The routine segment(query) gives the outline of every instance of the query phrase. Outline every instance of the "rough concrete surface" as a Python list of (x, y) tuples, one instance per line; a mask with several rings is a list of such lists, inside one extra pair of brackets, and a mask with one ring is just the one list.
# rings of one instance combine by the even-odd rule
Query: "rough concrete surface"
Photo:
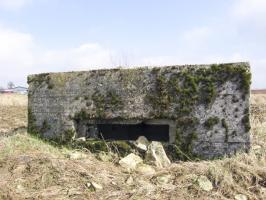
[(190, 156), (196, 156), (202, 158), (211, 158), (234, 154), (240, 150), (248, 151), (250, 144), (249, 128), (250, 130), (249, 113), (250, 81), (251, 79), (249, 63), (230, 63), (229, 64), (195, 65), (132, 68), (128, 69), (120, 68), (116, 69), (96, 70), (79, 72), (51, 73), (32, 75), (28, 76), (29, 92), (29, 122), (28, 131), (46, 138), (66, 142), (81, 137), (100, 139), (98, 124), (164, 124), (169, 126), (169, 131), (155, 134), (166, 134), (168, 139), (168, 143), (173, 154), (179, 154), (180, 151)]

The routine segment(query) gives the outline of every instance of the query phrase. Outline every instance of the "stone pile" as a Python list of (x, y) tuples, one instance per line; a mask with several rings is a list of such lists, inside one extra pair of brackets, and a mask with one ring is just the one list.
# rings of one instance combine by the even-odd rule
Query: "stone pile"
[[(123, 167), (129, 170), (135, 170), (140, 172), (144, 174), (151, 174), (155, 172), (153, 168), (149, 165), (146, 165), (150, 164), (159, 168), (168, 167), (171, 163), (164, 150), (163, 146), (160, 142), (152, 141), (150, 144), (149, 142), (144, 136), (140, 136), (134, 143), (137, 149), (145, 152), (144, 159), (144, 160), (138, 155), (132, 153), (123, 158), (119, 161), (119, 164)], [(144, 162), (147, 163), (147, 164), (144, 164)]]

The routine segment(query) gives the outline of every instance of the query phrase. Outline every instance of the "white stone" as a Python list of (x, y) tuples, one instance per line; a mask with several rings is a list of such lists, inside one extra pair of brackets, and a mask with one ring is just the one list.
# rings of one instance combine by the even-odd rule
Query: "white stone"
[(136, 168), (136, 171), (144, 175), (151, 175), (155, 174), (155, 170), (152, 166), (145, 164), (138, 164)]
[(197, 180), (197, 182), (200, 188), (205, 191), (211, 191), (213, 188), (212, 182), (205, 176), (199, 176)]
[(89, 188), (92, 186), (90, 182), (86, 183), (86, 186)]
[(170, 165), (171, 163), (165, 152), (163, 147), (161, 143), (159, 142), (153, 141), (148, 147), (148, 151), (147, 149), (145, 160), (149, 163), (151, 163), (157, 166), (158, 167), (166, 167)]
[(139, 143), (134, 143), (135, 146), (139, 149), (145, 151), (147, 151), (147, 146), (143, 144)]
[(127, 186), (128, 185), (132, 185), (134, 181), (132, 177), (133, 176), (129, 176), (126, 181)]
[(19, 193), (24, 191), (26, 189), (20, 184), (18, 184), (16, 188), (16, 191)]
[(235, 195), (235, 200), (248, 200), (247, 196), (243, 194), (239, 194)]
[(111, 184), (116, 186), (118, 184), (116, 182), (112, 181), (111, 180)]
[(168, 184), (171, 180), (172, 176), (170, 174), (166, 174), (164, 175), (158, 176), (156, 179), (159, 184)]
[(130, 154), (123, 158), (119, 161), (119, 164), (123, 167), (130, 170), (133, 169), (135, 169), (137, 165), (143, 162), (142, 158), (137, 155), (136, 155), (133, 153)]
[(149, 142), (145, 136), (139, 136), (138, 138), (134, 143), (135, 146), (139, 149), (145, 151), (147, 151), (147, 148), (149, 144)]
[(85, 185), (90, 189), (91, 189), (95, 191), (100, 190), (104, 189), (103, 188), (100, 184), (97, 183), (92, 181), (93, 182), (89, 182)]
[(96, 191), (98, 190), (102, 190), (103, 188), (101, 185), (95, 182), (91, 182), (91, 184)]
[(252, 149), (255, 154), (261, 154), (262, 152), (262, 147), (259, 145), (256, 145), (252, 146)]
[(81, 141), (86, 141), (86, 138), (84, 137), (79, 137), (81, 138), (77, 138), (76, 141), (80, 142)]
[(68, 157), (73, 160), (85, 159), (87, 156), (86, 154), (81, 152), (76, 151), (74, 152), (70, 152), (72, 153), (68, 154)]
[(27, 168), (27, 166), (23, 164), (24, 165), (18, 165), (13, 171), (14, 174), (20, 174), (24, 172)]

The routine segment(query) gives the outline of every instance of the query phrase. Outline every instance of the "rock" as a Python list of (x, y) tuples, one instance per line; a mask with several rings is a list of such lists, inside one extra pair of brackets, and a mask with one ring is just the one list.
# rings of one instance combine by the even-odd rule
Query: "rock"
[(170, 174), (166, 174), (164, 175), (158, 176), (156, 179), (158, 183), (163, 185), (164, 184), (168, 184), (171, 180), (172, 176)]
[(197, 182), (200, 188), (205, 191), (211, 191), (213, 188), (212, 182), (205, 176), (199, 176), (197, 180)]
[(76, 141), (79, 142), (85, 142), (86, 140), (86, 138), (84, 137), (79, 137), (81, 138), (77, 138)]
[(13, 174), (21, 174), (27, 169), (27, 165), (21, 164), (23, 165), (18, 165), (15, 169), (14, 167)]
[(104, 162), (109, 162), (113, 160), (113, 155), (112, 157), (111, 153), (107, 153), (102, 151), (98, 153), (97, 156), (98, 159)]
[(148, 151), (147, 149), (145, 160), (149, 163), (151, 163), (157, 166), (158, 167), (166, 167), (170, 165), (171, 163), (165, 152), (163, 147), (161, 143), (159, 142), (153, 141), (148, 147)]
[(234, 200), (248, 200), (247, 196), (243, 194), (238, 194), (237, 195), (236, 194), (234, 198), (236, 199)]
[(89, 182), (85, 185), (90, 189), (96, 191), (102, 190), (104, 188), (99, 184), (98, 183), (91, 181), (93, 182)]
[(81, 192), (80, 188), (71, 188), (68, 190), (68, 194), (70, 197), (73, 196), (78, 195), (82, 195), (82, 190)]
[(152, 166), (145, 164), (138, 164), (136, 168), (136, 171), (144, 175), (151, 175), (155, 174), (155, 170)]
[(113, 181), (111, 181), (111, 184), (115, 186), (117, 186), (117, 183)]
[(132, 177), (133, 176), (129, 176), (126, 181), (127, 186), (128, 185), (132, 185), (134, 181)]
[(133, 143), (137, 148), (143, 151), (147, 151), (147, 148), (149, 144), (149, 142), (145, 136), (139, 136), (137, 140)]
[(262, 147), (259, 145), (254, 145), (252, 148), (253, 152), (256, 154), (261, 154), (262, 152)]
[(86, 183), (86, 186), (89, 188), (92, 186), (90, 182)]
[(86, 158), (88, 156), (86, 154), (81, 152), (76, 151), (74, 152), (70, 152), (72, 153), (68, 154), (68, 158), (72, 159), (73, 160), (77, 160)]
[(98, 190), (102, 190), (103, 188), (101, 185), (95, 182), (91, 182), (91, 184), (96, 191)]
[(143, 162), (142, 158), (137, 155), (133, 154), (135, 153), (130, 153), (130, 154), (120, 160), (119, 163), (121, 166), (127, 169), (132, 170), (130, 169), (135, 169), (137, 165)]
[(16, 192), (18, 192), (19, 193), (24, 191), (26, 189), (22, 186), (24, 185), (18, 184), (16, 188)]
[(266, 196), (266, 188), (262, 187), (260, 187), (260, 191), (262, 196)]
[(147, 146), (143, 144), (139, 143), (134, 143), (135, 147), (136, 147), (140, 150), (145, 151), (147, 151)]
[(144, 144), (144, 145), (148, 146), (149, 144), (149, 143), (148, 139), (144, 136), (139, 136), (137, 140), (135, 141), (138, 143)]

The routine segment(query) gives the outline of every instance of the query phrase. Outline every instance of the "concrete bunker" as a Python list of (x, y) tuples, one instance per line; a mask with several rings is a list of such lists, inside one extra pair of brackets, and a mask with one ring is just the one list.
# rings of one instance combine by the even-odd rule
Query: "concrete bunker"
[(162, 141), (167, 149), (171, 149), (172, 154), (177, 154), (181, 151), (187, 155), (209, 159), (233, 154), (239, 151), (248, 151), (250, 147), (249, 101), (251, 76), (249, 63), (227, 63), (225, 64), (168, 66), (162, 67), (145, 67), (125, 69), (123, 68), (85, 71), (81, 72), (47, 73), (28, 76), (29, 96), (28, 132), (50, 140), (65, 143), (71, 143), (80, 137), (85, 137), (87, 146), (92, 140), (123, 141), (134, 140), (139, 136), (144, 134), (149, 140)]

